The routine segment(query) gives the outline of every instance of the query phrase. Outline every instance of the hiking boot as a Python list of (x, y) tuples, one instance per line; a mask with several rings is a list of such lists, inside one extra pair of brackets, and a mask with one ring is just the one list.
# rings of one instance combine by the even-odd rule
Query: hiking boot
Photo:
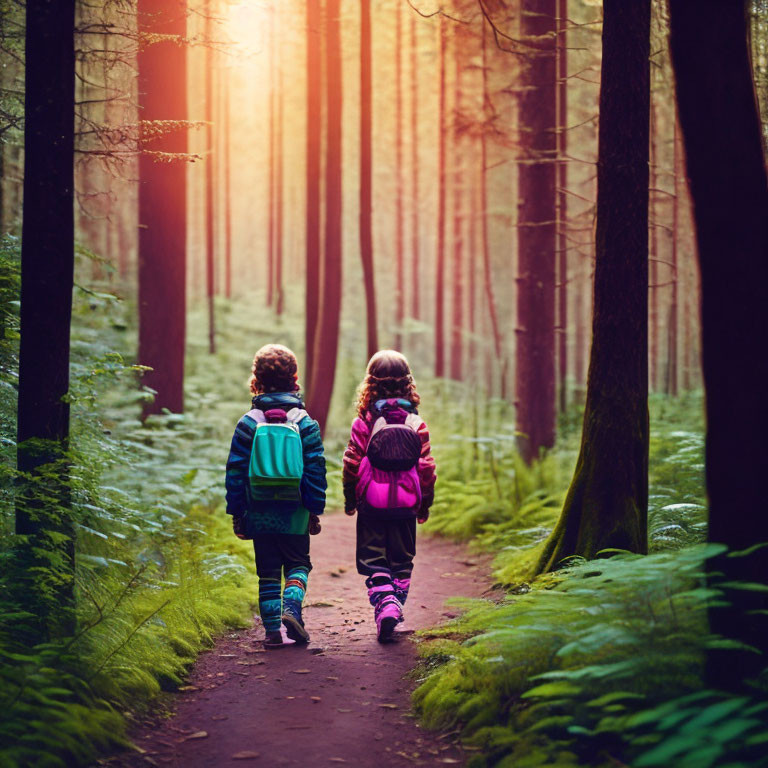
[(376, 606), (375, 617), (377, 628), (377, 638), (379, 642), (384, 643), (391, 642), (395, 627), (402, 619), (402, 608), (400, 603), (393, 595), (380, 600), (382, 601)]
[(284, 647), (286, 645), (283, 641), (280, 630), (275, 630), (271, 631), (267, 631), (263, 643), (263, 647), (266, 649), (276, 649)]
[(288, 638), (299, 644), (307, 644), (310, 640), (310, 636), (304, 626), (301, 604), (297, 601), (287, 598), (284, 602), (282, 622), (285, 627)]

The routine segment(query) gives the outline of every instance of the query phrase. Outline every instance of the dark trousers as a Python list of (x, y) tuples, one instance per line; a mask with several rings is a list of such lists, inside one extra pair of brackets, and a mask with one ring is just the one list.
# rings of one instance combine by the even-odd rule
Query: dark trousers
[(312, 568), (309, 553), (309, 534), (257, 533), (253, 539), (257, 572), (260, 580), (275, 580), (280, 581), (283, 573), (287, 574), (296, 569), (302, 569), (309, 573)]
[(357, 547), (356, 556), (358, 573), (369, 577), (376, 573), (388, 573), (392, 578), (409, 579), (413, 568), (413, 560), (416, 550), (416, 519), (380, 519), (370, 518), (357, 514)]

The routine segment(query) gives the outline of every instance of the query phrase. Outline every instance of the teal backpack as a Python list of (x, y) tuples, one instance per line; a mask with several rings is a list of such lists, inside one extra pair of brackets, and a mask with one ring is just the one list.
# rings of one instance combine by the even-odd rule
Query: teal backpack
[(303, 409), (293, 408), (286, 413), (277, 409), (264, 412), (255, 408), (247, 414), (257, 423), (250, 457), (248, 473), (251, 497), (256, 502), (294, 502), (297, 507), (301, 500), (300, 487), (304, 467), (303, 456), (303, 447), (298, 424), (308, 414)]

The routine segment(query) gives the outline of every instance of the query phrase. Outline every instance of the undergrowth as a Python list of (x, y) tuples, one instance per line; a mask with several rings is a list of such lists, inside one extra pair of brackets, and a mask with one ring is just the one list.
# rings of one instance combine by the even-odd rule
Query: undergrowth
[(631, 766), (699, 768), (768, 765), (768, 676), (756, 680), (752, 694), (739, 695), (707, 689), (702, 681), (707, 649), (729, 646), (729, 640), (708, 635), (707, 606), (723, 596), (704, 582), (705, 561), (721, 549), (705, 543), (704, 436), (701, 393), (689, 393), (673, 400), (659, 396), (651, 397), (649, 556), (622, 555), (590, 562), (572, 559), (563, 571), (529, 580), (539, 545), (558, 518), (577, 453), (580, 428), (578, 408), (564, 416), (558, 445), (530, 467), (515, 452), (511, 413), (488, 406), (480, 418), (459, 432), (451, 419), (434, 420), (435, 450), (442, 475), (430, 529), (494, 554), (493, 573), (498, 582), (490, 599), (455, 602), (465, 613), (453, 621), (420, 634), (421, 682), (414, 694), (415, 707), (427, 727), (458, 730), (472, 755), (469, 766)]
[(727, 641), (707, 634), (706, 601), (721, 597), (717, 591), (706, 587), (703, 576), (704, 560), (722, 550), (718, 545), (700, 544), (644, 556), (626, 555), (604, 560), (578, 563), (538, 584), (530, 593), (504, 596), (498, 601), (464, 601), (464, 616), (429, 633), (432, 640), (422, 646), (427, 675), (414, 695), (414, 702), (428, 727), (460, 727), (468, 745), (482, 749), (469, 766), (599, 766), (620, 765), (697, 768), (768, 765), (764, 747), (768, 740), (768, 680), (751, 695), (736, 696), (702, 687), (704, 656), (709, 647), (727, 645)]
[[(75, 635), (28, 648), (19, 643), (18, 627), (28, 618), (23, 604), (14, 603), (9, 582), (14, 543), (13, 496), (18, 327), (18, 243), (8, 237), (0, 250), (0, 312), (3, 322), (0, 344), (0, 420), (3, 482), (0, 497), (0, 657), (0, 763), (4, 766), (69, 766), (87, 764), (108, 747), (125, 742), (125, 719), (146, 708), (161, 690), (174, 690), (201, 649), (212, 644), (214, 635), (229, 627), (247, 626), (256, 596), (256, 576), (248, 544), (235, 539), (221, 506), (223, 465), (233, 422), (225, 426), (218, 413), (207, 407), (205, 393), (211, 385), (192, 375), (188, 394), (189, 414), (152, 417), (144, 425), (138, 420), (140, 401), (150, 395), (137, 387), (137, 371), (122, 358), (132, 346), (128, 306), (110, 293), (81, 288), (75, 289), (71, 372), (72, 441), (68, 459), (71, 504), (54, 511), (73, 524), (76, 550), (75, 588), (77, 627)], [(60, 561), (52, 549), (49, 571), (53, 581)]]

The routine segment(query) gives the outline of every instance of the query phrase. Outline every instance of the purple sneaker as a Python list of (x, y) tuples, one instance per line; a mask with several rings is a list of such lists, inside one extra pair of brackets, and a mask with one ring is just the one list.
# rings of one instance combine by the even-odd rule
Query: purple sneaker
[(402, 607), (400, 603), (394, 595), (386, 596), (376, 607), (375, 616), (378, 634), (378, 641), (382, 643), (390, 642), (395, 628), (402, 619)]

